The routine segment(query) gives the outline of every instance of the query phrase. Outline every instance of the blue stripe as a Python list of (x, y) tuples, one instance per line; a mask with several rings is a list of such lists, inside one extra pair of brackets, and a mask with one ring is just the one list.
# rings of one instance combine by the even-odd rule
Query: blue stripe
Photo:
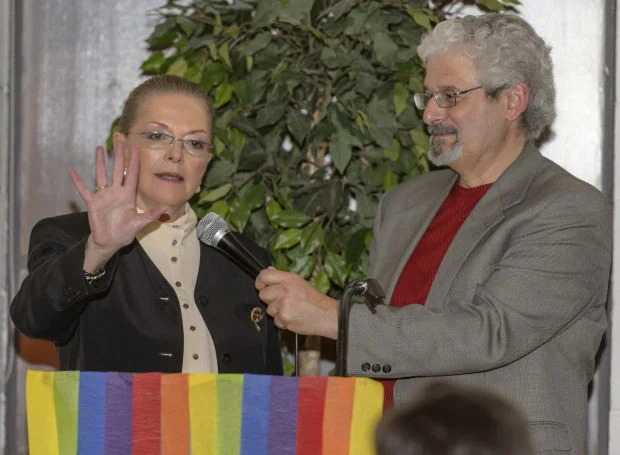
[(259, 375), (245, 374), (243, 386), (242, 410), (240, 455), (263, 455), (267, 453), (270, 394), (272, 377), (267, 375)]
[(93, 372), (80, 372), (79, 394), (78, 429), (78, 455), (103, 455), (104, 451), (105, 417), (105, 373)]

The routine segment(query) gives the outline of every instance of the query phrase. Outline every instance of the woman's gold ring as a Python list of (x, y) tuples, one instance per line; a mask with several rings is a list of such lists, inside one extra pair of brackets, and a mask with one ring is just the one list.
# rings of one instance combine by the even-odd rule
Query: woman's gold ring
[(100, 191), (98, 190), (102, 190), (109, 187), (108, 186), (106, 183), (105, 185), (97, 186), (95, 188), (95, 192)]

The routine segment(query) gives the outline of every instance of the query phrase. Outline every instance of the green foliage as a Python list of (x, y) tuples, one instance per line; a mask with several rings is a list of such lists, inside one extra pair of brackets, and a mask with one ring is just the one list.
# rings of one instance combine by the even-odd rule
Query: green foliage
[[(192, 201), (199, 217), (212, 210), (223, 216), (234, 230), (243, 231), (272, 253), (277, 268), (294, 271), (307, 278), (320, 290), (336, 296), (347, 281), (365, 276), (374, 214), (380, 196), (390, 188), (407, 179), (430, 170), (425, 153), (428, 143), (421, 116), (411, 101), (411, 92), (423, 90), (424, 71), (415, 51), (423, 34), (445, 17), (442, 8), (432, 9), (427, 0), (198, 0), (178, 2), (170, 0), (158, 12), (162, 18), (147, 41), (153, 51), (141, 68), (147, 74), (167, 73), (182, 76), (199, 84), (212, 95), (216, 109), (214, 129), (215, 158), (206, 175), (202, 192)], [(516, 0), (480, 0), (476, 3), (491, 9), (503, 8)]]

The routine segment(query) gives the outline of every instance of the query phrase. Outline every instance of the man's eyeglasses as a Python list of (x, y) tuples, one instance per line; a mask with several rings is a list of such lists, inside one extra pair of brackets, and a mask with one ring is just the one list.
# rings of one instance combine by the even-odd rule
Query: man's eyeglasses
[(433, 92), (427, 91), (423, 93), (414, 93), (414, 102), (417, 108), (421, 110), (425, 109), (432, 98), (434, 98), (440, 108), (449, 108), (456, 105), (457, 98), (475, 90), (482, 88), (482, 86), (477, 86), (469, 89), (457, 91), (448, 89), (440, 90)]
[(151, 150), (158, 151), (166, 151), (173, 147), (173, 146), (176, 141), (180, 141), (182, 145), (182, 150), (189, 155), (201, 158), (206, 158), (212, 153), (212, 146), (210, 142), (201, 139), (189, 137), (179, 138), (174, 137), (174, 136), (156, 131), (146, 131), (148, 132), (130, 133), (141, 136), (146, 147)]

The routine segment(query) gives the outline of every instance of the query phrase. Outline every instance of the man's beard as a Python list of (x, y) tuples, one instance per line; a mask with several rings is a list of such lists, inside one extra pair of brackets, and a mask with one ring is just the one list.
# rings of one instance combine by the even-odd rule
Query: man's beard
[[(452, 164), (461, 157), (462, 151), (460, 141), (460, 133), (458, 129), (452, 126), (438, 125), (428, 126), (428, 131), (431, 135), (430, 140), (430, 144), (427, 156), (432, 163), (437, 166), (448, 166)], [(436, 137), (443, 134), (455, 134), (455, 142), (450, 146), (445, 146), (443, 139)]]

